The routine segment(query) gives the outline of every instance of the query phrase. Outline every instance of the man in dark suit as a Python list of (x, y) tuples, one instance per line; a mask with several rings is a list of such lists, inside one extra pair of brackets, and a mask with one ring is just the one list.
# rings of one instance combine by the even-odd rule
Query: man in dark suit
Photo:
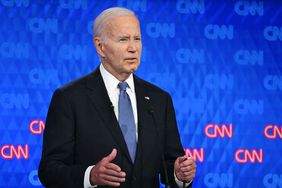
[(171, 187), (190, 186), (195, 175), (196, 165), (193, 159), (185, 155), (181, 144), (176, 122), (174, 109), (170, 95), (159, 88), (139, 78), (133, 74), (139, 66), (142, 47), (140, 28), (138, 19), (132, 11), (122, 8), (110, 8), (101, 13), (96, 19), (94, 25), (94, 43), (98, 54), (101, 60), (101, 65), (94, 72), (55, 90), (48, 112), (43, 142), (43, 150), (38, 173), (42, 184), (47, 187), (71, 187), (75, 188), (82, 187), (114, 187), (118, 186), (126, 188), (154, 188), (159, 187), (159, 173), (164, 183), (168, 183)]

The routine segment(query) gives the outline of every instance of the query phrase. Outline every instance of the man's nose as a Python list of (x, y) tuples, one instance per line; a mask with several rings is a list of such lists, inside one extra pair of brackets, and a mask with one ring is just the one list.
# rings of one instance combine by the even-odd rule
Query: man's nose
[(128, 50), (129, 52), (133, 52), (133, 53), (137, 51), (137, 47), (138, 43), (137, 45), (135, 41), (130, 41), (128, 46)]

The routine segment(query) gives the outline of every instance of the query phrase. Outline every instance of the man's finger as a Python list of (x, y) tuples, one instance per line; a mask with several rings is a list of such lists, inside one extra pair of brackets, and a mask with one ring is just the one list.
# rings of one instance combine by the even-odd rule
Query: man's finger
[(187, 156), (185, 154), (184, 156), (178, 157), (179, 161), (179, 163), (181, 163), (187, 159)]
[(191, 156), (186, 159), (191, 160), (194, 162), (195, 161), (193, 157), (192, 158)]
[(119, 183), (125, 182), (125, 177), (118, 177), (105, 174), (101, 175), (101, 177), (102, 177), (104, 181), (108, 181), (114, 183), (114, 182)]
[(117, 154), (117, 150), (114, 148), (111, 153), (107, 156), (103, 158), (103, 161), (107, 162), (111, 162), (116, 156)]
[(126, 173), (122, 171), (118, 172), (114, 170), (110, 169), (105, 169), (104, 174), (106, 174), (112, 176), (123, 178), (126, 177)]
[(187, 166), (192, 165), (195, 163), (193, 159), (194, 158), (186, 158), (188, 159), (180, 163), (180, 166), (183, 167)]
[(113, 163), (107, 163), (106, 165), (105, 163), (105, 168), (113, 170), (117, 172), (120, 172), (121, 170), (121, 168), (117, 165)]
[(191, 177), (195, 175), (196, 171), (197, 170), (193, 170), (188, 172), (183, 172), (183, 175), (186, 177)]
[(113, 182), (105, 180), (103, 181), (103, 185), (112, 186), (112, 187), (116, 187), (120, 186), (120, 183), (118, 182)]
[(194, 167), (190, 165), (188, 166), (186, 166), (180, 167), (181, 172), (186, 172), (194, 170), (196, 168), (192, 168)]

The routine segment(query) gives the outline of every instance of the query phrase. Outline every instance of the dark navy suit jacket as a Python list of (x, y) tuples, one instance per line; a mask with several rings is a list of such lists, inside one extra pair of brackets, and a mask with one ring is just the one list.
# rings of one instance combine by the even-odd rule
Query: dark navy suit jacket
[(174, 109), (170, 95), (166, 92), (134, 75), (134, 80), (137, 103), (138, 119), (138, 143), (135, 163), (131, 161), (126, 145), (103, 81), (98, 68), (94, 72), (68, 84), (56, 90), (53, 95), (48, 112), (43, 140), (43, 150), (38, 173), (41, 181), (44, 186), (49, 187), (76, 188), (83, 187), (84, 174), (88, 166), (94, 165), (104, 157), (110, 154), (113, 148), (117, 148), (117, 155), (113, 162), (119, 166), (127, 174), (125, 182), (121, 184), (120, 188), (155, 188), (159, 187), (159, 174), (162, 174), (162, 180), (164, 181), (162, 158), (164, 158), (167, 167), (168, 177), (172, 187), (176, 187), (174, 179), (174, 174), (173, 164), (177, 157), (184, 154), (177, 127)]

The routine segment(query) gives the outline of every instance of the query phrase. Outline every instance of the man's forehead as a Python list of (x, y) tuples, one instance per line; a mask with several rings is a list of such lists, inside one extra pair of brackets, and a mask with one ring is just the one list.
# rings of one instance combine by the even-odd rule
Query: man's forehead
[[(131, 25), (138, 24), (139, 26), (139, 21), (137, 17), (133, 15), (127, 15), (123, 16), (117, 16), (110, 19), (105, 23), (109, 26), (114, 26), (116, 27), (121, 25), (119, 24), (125, 24), (129, 25), (133, 24)], [(126, 19), (126, 23), (125, 21)]]
[[(113, 34), (128, 34), (132, 31), (135, 31), (137, 35), (138, 33), (140, 36), (140, 27), (139, 22), (137, 18), (126, 20), (126, 23), (125, 21), (121, 19), (123, 18), (119, 19), (114, 19), (108, 22), (106, 28), (107, 32), (109, 32)], [(133, 17), (132, 15), (131, 17)]]

